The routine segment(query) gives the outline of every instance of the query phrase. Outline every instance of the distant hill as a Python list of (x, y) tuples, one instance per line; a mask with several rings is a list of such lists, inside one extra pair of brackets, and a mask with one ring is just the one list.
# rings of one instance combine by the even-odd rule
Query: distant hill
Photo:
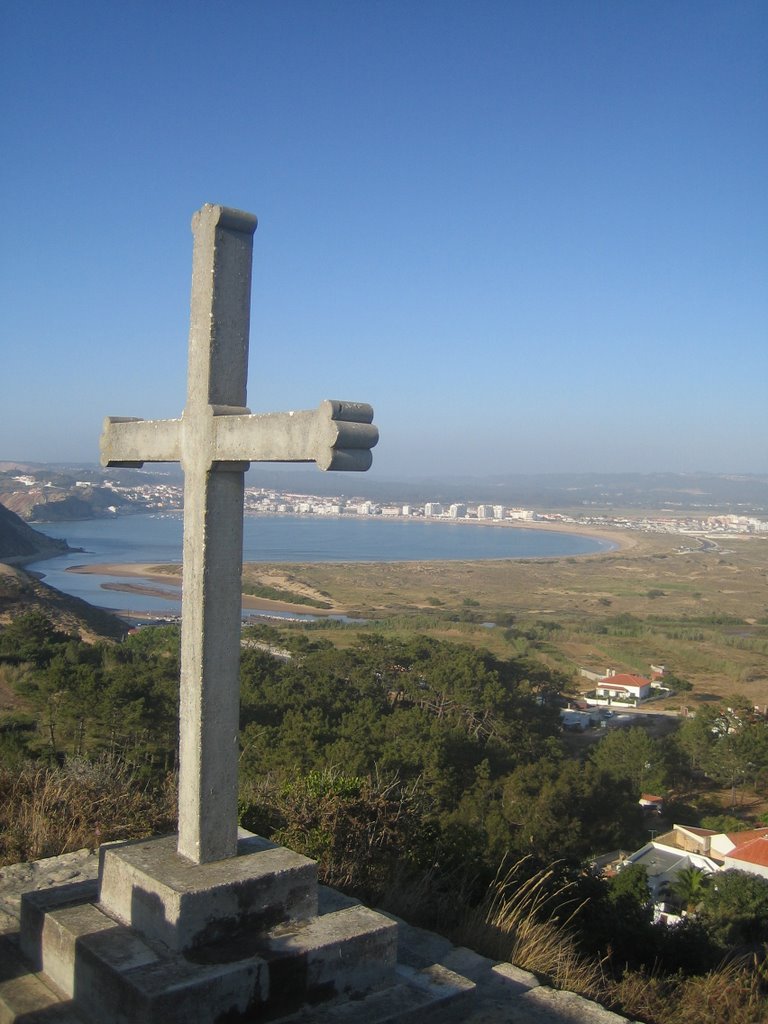
[(72, 549), (65, 541), (51, 538), (30, 527), (16, 514), (0, 503), (0, 627), (20, 615), (32, 611), (41, 611), (59, 628), (66, 632), (79, 635), (88, 642), (103, 637), (117, 639), (126, 634), (127, 626), (114, 615), (92, 606), (86, 602), (66, 595), (42, 582), (18, 567), (27, 562), (54, 556)]
[(28, 522), (57, 522), (104, 517), (119, 511), (134, 511), (129, 500), (111, 488), (102, 486), (104, 475), (102, 469), (91, 467), (68, 467), (5, 463), (0, 463), (0, 502)]
[(0, 504), (0, 562), (17, 565), (62, 553), (70, 550), (66, 541), (50, 538), (29, 526), (17, 514)]
[(702, 510), (764, 515), (768, 513), (768, 476), (755, 474), (669, 473), (611, 473), (502, 474), (482, 477), (460, 476), (438, 476), (404, 480), (384, 480), (375, 475), (337, 474), (254, 465), (246, 477), (247, 485), (321, 495), (352, 494), (382, 502), (400, 502), (420, 503), (430, 500), (446, 503), (468, 501), (547, 510), (642, 509)]
[[(418, 478), (386, 479), (378, 476), (375, 461), (372, 472), (364, 474), (337, 474), (302, 468), (254, 464), (246, 476), (246, 486), (266, 488), (288, 493), (368, 499), (381, 503), (479, 502), (545, 510), (639, 509), (768, 515), (768, 476), (764, 474), (694, 473), (577, 473), (529, 474), (511, 473), (483, 476), (422, 476)], [(153, 488), (176, 488), (178, 496), (174, 507), (179, 507), (182, 476), (179, 466), (171, 464), (160, 469), (150, 465), (141, 470), (121, 468), (104, 469), (91, 465), (52, 465), (0, 462), (0, 501), (29, 522), (55, 522), (168, 509), (152, 498)]]

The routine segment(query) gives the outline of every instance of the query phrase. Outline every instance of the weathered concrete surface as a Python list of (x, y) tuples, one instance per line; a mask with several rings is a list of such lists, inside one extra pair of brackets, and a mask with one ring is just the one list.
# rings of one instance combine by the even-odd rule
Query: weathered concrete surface
[(287, 921), (304, 920), (317, 914), (317, 868), (315, 862), (257, 836), (240, 831), (237, 857), (197, 866), (178, 854), (174, 836), (124, 844), (105, 845), (101, 850), (100, 903), (112, 917), (136, 929), (149, 939), (162, 942), (170, 949), (181, 951), (236, 936), (245, 931), (265, 930)]
[[(282, 1020), (305, 1024), (427, 1024), (431, 1021), (441, 1024), (454, 1020), (469, 1024), (626, 1024), (626, 1019), (572, 993), (556, 991), (542, 984), (532, 974), (505, 963), (498, 963), (453, 945), (443, 937), (399, 921), (398, 963), (393, 988), (372, 993), (364, 1001), (300, 1010)], [(54, 887), (93, 885), (98, 875), (98, 857), (86, 850), (60, 857), (0, 869), (0, 1009), (0, 1024), (81, 1024), (85, 1021), (65, 995), (37, 976), (21, 958), (17, 944), (22, 893)], [(319, 892), (320, 917), (359, 906), (357, 901), (321, 886)], [(187, 1021), (194, 1021), (194, 998), (186, 1007)], [(259, 959), (268, 962), (270, 949), (263, 949)], [(439, 999), (441, 992), (452, 998), (441, 1005)], [(144, 1024), (141, 1016), (130, 1024)], [(170, 1017), (163, 1016), (163, 1024), (169, 1024)], [(151, 975), (150, 963), (143, 969)]]
[(178, 852), (198, 865), (237, 856), (237, 789), (240, 623), (244, 474), (251, 461), (315, 461), (321, 469), (366, 471), (372, 462), (370, 450), (379, 439), (370, 405), (326, 400), (317, 411), (252, 416), (246, 406), (252, 251), (255, 215), (207, 203), (192, 218), (194, 241), (186, 406), (180, 419), (148, 421), (123, 417), (107, 417), (101, 437), (101, 464), (112, 466), (141, 466), (145, 461), (181, 463), (184, 473), (184, 518), (181, 657)]

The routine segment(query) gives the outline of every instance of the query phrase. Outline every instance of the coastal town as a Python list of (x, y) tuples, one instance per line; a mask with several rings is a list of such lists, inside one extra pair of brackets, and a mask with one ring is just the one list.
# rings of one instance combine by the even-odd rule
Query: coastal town
[[(248, 515), (357, 516), (459, 522), (480, 522), (491, 525), (557, 525), (574, 528), (621, 530), (709, 538), (751, 535), (768, 535), (768, 515), (726, 513), (719, 510), (696, 512), (686, 509), (662, 509), (653, 512), (600, 509), (559, 511), (474, 501), (447, 502), (427, 499), (419, 502), (379, 501), (361, 497), (299, 493), (289, 490), (250, 486), (245, 490), (245, 510)], [(5, 471), (0, 476), (0, 502), (29, 521), (39, 522), (108, 517), (127, 514), (175, 512), (182, 508), (183, 487), (179, 478), (159, 479), (155, 476), (129, 482), (123, 477), (116, 479), (97, 470), (79, 478), (57, 479), (56, 474)]]

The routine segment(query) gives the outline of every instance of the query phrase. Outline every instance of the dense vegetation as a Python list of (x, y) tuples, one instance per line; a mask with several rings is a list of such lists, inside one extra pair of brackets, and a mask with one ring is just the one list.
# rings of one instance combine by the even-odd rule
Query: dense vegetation
[[(620, 847), (634, 849), (649, 837), (637, 799), (647, 789), (667, 796), (689, 825), (724, 809), (699, 798), (710, 782), (731, 789), (729, 828), (739, 823), (739, 799), (768, 778), (768, 729), (735, 700), (709, 707), (661, 741), (639, 728), (615, 730), (574, 757), (560, 735), (558, 697), (566, 681), (530, 656), (514, 653), (506, 659), (474, 647), (419, 636), (358, 632), (342, 650), (331, 645), (320, 630), (253, 628), (241, 659), (241, 820), (245, 826), (275, 837), (320, 860), (324, 878), (421, 923), (450, 933), (495, 956), (514, 956), (558, 982), (651, 1021), (678, 1021), (659, 1005), (684, 1005), (685, 976), (697, 984), (727, 956), (759, 953), (768, 941), (768, 881), (736, 872), (721, 874), (716, 888), (691, 875), (670, 898), (699, 912), (673, 931), (653, 924), (644, 871), (628, 869), (609, 882), (588, 869), (592, 856)], [(178, 635), (173, 627), (142, 629), (121, 643), (87, 644), (56, 628), (40, 613), (18, 617), (0, 633), (0, 682), (16, 693), (20, 708), (0, 720), (0, 863), (61, 852), (64, 848), (167, 829), (173, 820), (173, 775), (176, 758)], [(758, 1021), (765, 1008), (757, 974), (750, 981), (733, 966), (737, 998), (732, 1020)], [(277, 648), (290, 650), (290, 659), (274, 657)]]

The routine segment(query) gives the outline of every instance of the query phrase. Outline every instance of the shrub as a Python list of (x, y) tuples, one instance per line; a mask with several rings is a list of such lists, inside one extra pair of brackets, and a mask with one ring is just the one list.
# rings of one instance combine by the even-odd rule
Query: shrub
[(166, 779), (160, 789), (154, 791), (139, 783), (133, 768), (120, 760), (105, 756), (94, 762), (79, 758), (68, 759), (62, 766), (44, 766), (28, 763), (20, 770), (0, 769), (0, 865), (54, 856), (85, 847), (93, 849), (105, 841), (144, 837), (159, 832), (174, 831), (176, 818), (175, 789), (172, 778)]

